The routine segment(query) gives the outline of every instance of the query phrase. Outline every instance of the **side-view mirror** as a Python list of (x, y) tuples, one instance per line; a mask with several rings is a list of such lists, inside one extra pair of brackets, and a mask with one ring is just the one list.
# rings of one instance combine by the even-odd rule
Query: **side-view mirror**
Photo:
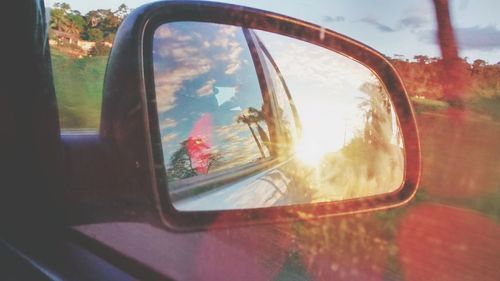
[(159, 2), (142, 6), (127, 17), (118, 31), (107, 68), (100, 135), (115, 145), (118, 153), (126, 154), (123, 165), (135, 166), (138, 175), (137, 188), (143, 189), (164, 224), (170, 228), (182, 230), (278, 221), (362, 212), (398, 206), (409, 201), (416, 192), (420, 174), (420, 149), (414, 114), (404, 87), (395, 69), (383, 55), (348, 37), (306, 22), (265, 11), (227, 4), (188, 1), (184, 2)]

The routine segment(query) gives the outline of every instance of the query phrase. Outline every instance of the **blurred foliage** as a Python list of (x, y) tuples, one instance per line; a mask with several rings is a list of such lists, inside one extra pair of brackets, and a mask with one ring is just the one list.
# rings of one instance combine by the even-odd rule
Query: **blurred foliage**
[(95, 46), (90, 50), (89, 54), (92, 56), (98, 56), (107, 57), (109, 54), (111, 50), (111, 47), (102, 42), (97, 42)]
[(56, 50), (52, 49), (52, 62), (54, 82), (58, 102), (60, 123), (62, 128), (81, 129), (95, 129), (99, 127), (102, 93), (105, 70), (107, 62), (107, 57), (87, 57), (79, 59), (70, 57)]
[[(442, 82), (440, 76), (440, 72), (443, 68), (441, 59), (437, 58), (429, 58), (425, 56), (415, 56), (414, 60), (391, 59), (391, 61), (397, 69), (402, 78), (407, 89), (411, 97), (422, 97), (428, 99), (443, 100), (443, 93)], [(467, 73), (468, 85), (465, 90), (464, 97), (469, 98), (474, 97), (491, 98), (496, 96), (500, 96), (500, 83), (498, 77), (500, 77), (500, 65), (497, 64), (491, 65), (482, 60), (476, 60), (472, 63), (468, 63), (463, 59), (463, 66)]]
[(103, 40), (111, 43), (118, 28), (122, 21), (128, 14), (130, 10), (125, 4), (121, 4), (117, 10), (113, 11), (109, 9), (102, 9), (92, 10), (83, 16), (78, 10), (72, 10), (70, 5), (66, 3), (55, 3), (51, 9), (50, 7), (50, 17), (49, 28), (72, 35), (80, 39), (90, 41), (99, 42)]

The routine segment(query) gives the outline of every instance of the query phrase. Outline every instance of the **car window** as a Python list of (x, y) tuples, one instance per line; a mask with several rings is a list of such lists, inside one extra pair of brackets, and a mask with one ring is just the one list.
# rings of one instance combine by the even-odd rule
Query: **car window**
[[(263, 52), (263, 63), (265, 64), (269, 79), (272, 85), (273, 96), (275, 100), (275, 108), (277, 123), (281, 130), (282, 143), (287, 143), (291, 148), (297, 140), (299, 136), (297, 131), (298, 125), (296, 121), (289, 97), (280, 73), (278, 67), (268, 52), (261, 51)], [(265, 46), (261, 43), (263, 49)]]
[(252, 57), (242, 29), (231, 26), (215, 24), (188, 22), (178, 22), (161, 25), (155, 32), (153, 46), (154, 73), (156, 100), (164, 154), (164, 161), (169, 181), (183, 179), (225, 170), (249, 164), (253, 164), (270, 157), (269, 136), (268, 126), (270, 121), (263, 112), (263, 98)]
[(70, 4), (62, 2), (55, 2), (51, 8), (47, 10), (49, 27), (48, 34), (51, 51), (52, 67), (59, 112), (60, 125), (63, 131), (97, 131), (100, 123), (103, 83), (108, 58), (118, 28), (126, 15), (130, 10), (126, 5), (122, 5), (116, 9), (99, 9), (82, 12), (73, 8)]

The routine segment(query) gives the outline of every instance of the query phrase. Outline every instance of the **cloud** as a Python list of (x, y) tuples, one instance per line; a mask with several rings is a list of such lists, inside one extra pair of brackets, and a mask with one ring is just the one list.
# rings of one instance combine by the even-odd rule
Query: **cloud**
[(361, 19), (360, 21), (367, 24), (371, 25), (379, 30), (379, 31), (388, 33), (395, 32), (408, 29), (411, 30), (420, 29), (426, 26), (429, 22), (428, 18), (417, 15), (408, 15), (400, 19), (396, 27), (392, 27), (388, 25), (383, 24), (376, 19), (372, 17), (366, 17)]
[(420, 28), (426, 25), (427, 25), (428, 21), (426, 18), (418, 16), (408, 16), (404, 18), (403, 18), (399, 21), (399, 25), (401, 28), (405, 28), (414, 29)]
[[(455, 28), (455, 32), (458, 43), (460, 49), (465, 50), (487, 50), (500, 49), (500, 30), (497, 29), (496, 26), (489, 25), (484, 27), (477, 26), (464, 28)], [(437, 44), (436, 34), (436, 30), (427, 30), (419, 33), (419, 41), (435, 44)]]
[(472, 49), (485, 50), (500, 49), (500, 31), (495, 26), (489, 25), (491, 26), (479, 27), (478, 26), (467, 28), (459, 28), (455, 30), (458, 38), (459, 46), (464, 49)]
[(325, 16), (323, 19), (324, 22), (341, 22), (345, 21), (345, 18), (342, 16), (330, 17), (332, 16)]
[(366, 18), (362, 18), (360, 21), (368, 24), (373, 26), (382, 32), (394, 32), (398, 30), (381, 23), (376, 19), (372, 17), (364, 17)]
[(467, 9), (469, 2), (469, 0), (461, 0), (459, 3), (459, 9), (463, 11), (463, 10)]

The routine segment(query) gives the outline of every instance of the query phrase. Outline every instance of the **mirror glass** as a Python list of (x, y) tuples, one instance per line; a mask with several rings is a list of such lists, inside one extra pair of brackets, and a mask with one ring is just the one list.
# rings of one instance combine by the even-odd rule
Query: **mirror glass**
[(313, 44), (284, 36), (235, 26), (200, 22), (174, 22), (158, 26), (153, 37), (153, 60), (155, 91), (164, 162), (170, 198), (175, 208), (182, 211), (196, 211), (242, 209), (348, 200), (391, 192), (399, 188), (403, 180), (404, 168), (404, 146), (397, 117), (385, 87), (370, 69), (348, 57)]

